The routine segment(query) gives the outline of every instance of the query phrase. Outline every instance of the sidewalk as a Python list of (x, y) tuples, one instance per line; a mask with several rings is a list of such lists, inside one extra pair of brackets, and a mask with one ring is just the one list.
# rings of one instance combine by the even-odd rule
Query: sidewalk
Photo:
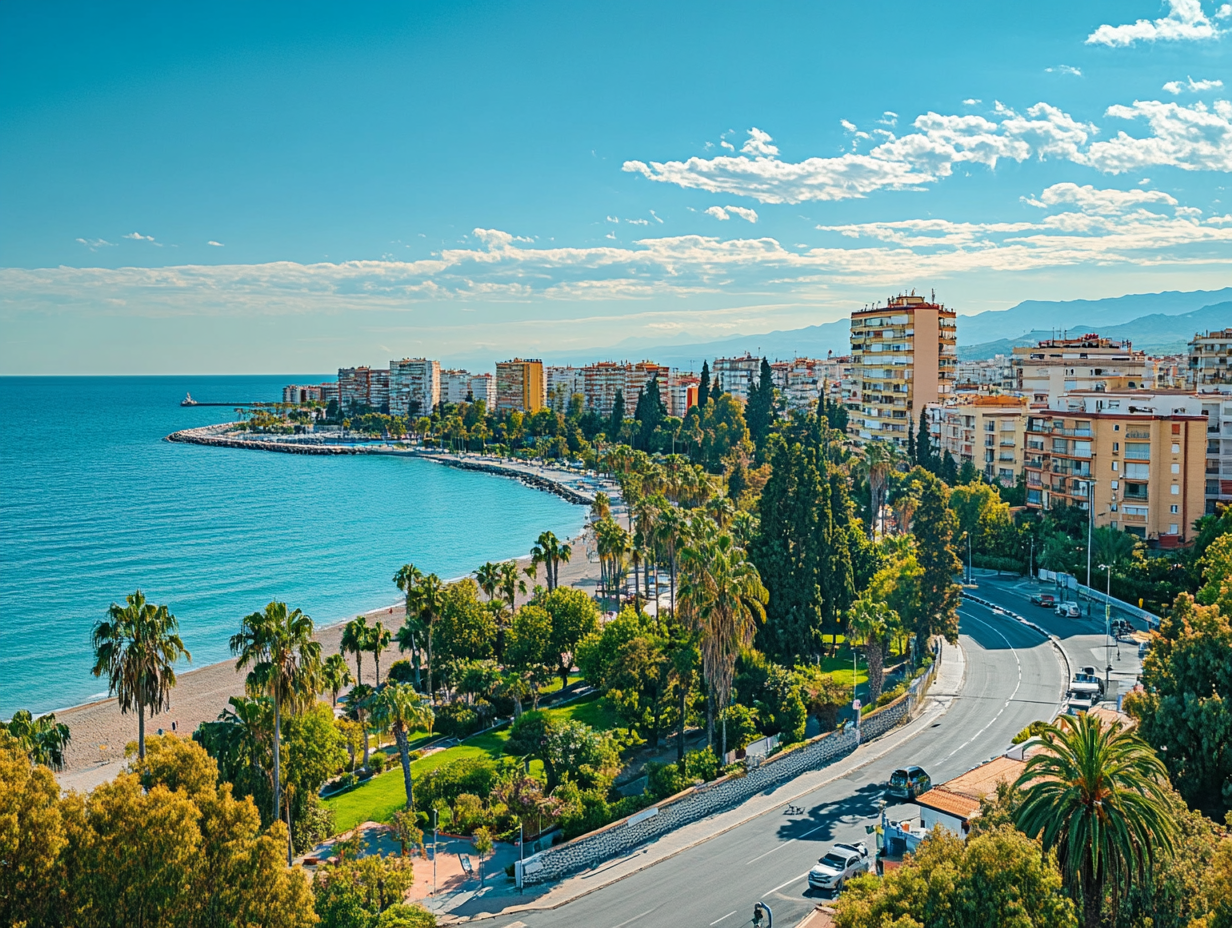
[(511, 879), (489, 887), (483, 892), (443, 893), (423, 904), (439, 914), (442, 924), (455, 924), (528, 911), (556, 908), (659, 863), (796, 800), (875, 761), (922, 732), (948, 710), (961, 688), (965, 673), (965, 659), (960, 646), (943, 645), (941, 666), (917, 718), (878, 739), (860, 746), (853, 753), (821, 769), (807, 772), (767, 793), (760, 793), (737, 807), (685, 826), (625, 856), (605, 861), (597, 867), (549, 885), (530, 887), (520, 896)]

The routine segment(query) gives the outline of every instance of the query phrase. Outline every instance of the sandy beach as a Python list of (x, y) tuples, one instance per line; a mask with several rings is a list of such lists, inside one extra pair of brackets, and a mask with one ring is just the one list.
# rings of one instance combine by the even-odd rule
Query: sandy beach
[[(57, 712), (57, 719), (69, 725), (72, 738), (68, 752), (66, 770), (57, 777), (64, 788), (87, 790), (114, 776), (122, 767), (125, 745), (137, 739), (137, 719), (134, 714), (122, 715), (115, 699), (104, 699)], [(244, 694), (244, 675), (235, 671), (234, 661), (223, 661), (182, 672), (172, 693), (170, 710), (146, 720), (147, 732), (154, 735), (159, 729), (189, 736), (201, 722), (215, 720), (226, 706), (230, 697)], [(570, 539), (573, 552), (572, 560), (560, 567), (561, 582), (593, 592), (599, 580), (599, 564), (589, 562), (583, 538)], [(318, 628), (316, 638), (321, 642), (324, 655), (338, 653), (345, 621)], [(380, 621), (393, 630), (402, 624), (405, 606), (399, 603), (364, 613), (372, 621)], [(547, 468), (526, 466), (546, 478), (560, 477), (570, 481), (570, 476)], [(400, 657), (395, 647), (382, 655), (382, 666), (386, 668)], [(373, 670), (371, 658), (367, 655), (364, 664), (365, 677), (371, 682)]]

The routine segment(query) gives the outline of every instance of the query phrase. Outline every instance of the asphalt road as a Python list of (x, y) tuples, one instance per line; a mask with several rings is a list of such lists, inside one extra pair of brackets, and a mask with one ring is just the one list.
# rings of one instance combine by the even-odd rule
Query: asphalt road
[[(525, 911), (484, 921), (499, 928), (522, 925), (528, 928), (730, 928), (750, 924), (753, 904), (760, 900), (771, 906), (777, 926), (794, 926), (821, 899), (808, 890), (805, 875), (833, 842), (869, 841), (864, 828), (878, 819), (877, 803), (892, 770), (908, 763), (919, 763), (939, 784), (1006, 750), (1013, 736), (1035, 719), (1052, 719), (1062, 694), (1065, 671), (1053, 646), (1034, 631), (971, 603), (961, 607), (961, 642), (966, 656), (966, 673), (957, 698), (937, 723), (880, 759), (810, 793), (798, 802), (805, 813), (787, 816), (780, 808), (627, 878), (553, 910)], [(891, 807), (890, 818), (911, 817), (917, 808)]]

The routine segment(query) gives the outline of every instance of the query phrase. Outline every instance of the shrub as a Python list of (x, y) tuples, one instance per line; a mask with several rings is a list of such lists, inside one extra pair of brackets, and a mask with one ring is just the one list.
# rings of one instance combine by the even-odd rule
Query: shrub
[(759, 714), (757, 710), (744, 705), (737, 704), (729, 707), (721, 713), (716, 722), (716, 738), (720, 737), (722, 720), (726, 720), (726, 741), (728, 751), (741, 749), (761, 737), (759, 722)]
[(416, 785), (417, 794), (427, 808), (442, 802), (452, 807), (460, 795), (464, 793), (484, 797), (490, 794), (497, 780), (497, 765), (489, 758), (485, 757), (463, 758), (441, 766), (421, 776)]
[(465, 834), (469, 834), (488, 823), (490, 817), (484, 806), (483, 800), (479, 796), (469, 793), (461, 793), (456, 798), (453, 805), (453, 819), (458, 829)]
[(714, 752), (708, 749), (702, 749), (687, 752), (685, 756), (685, 777), (690, 781), (709, 781), (717, 778), (719, 774), (719, 762)]
[(1037, 720), (1029, 725), (1017, 734), (1013, 738), (1011, 743), (1016, 745), (1024, 742), (1031, 738), (1040, 734), (1042, 730), (1048, 726), (1047, 722)]
[(409, 660), (401, 659), (394, 662), (389, 668), (387, 675), (388, 681), (404, 684), (410, 684), (414, 682), (415, 675), (413, 666)]
[(388, 907), (377, 919), (375, 928), (437, 928), (437, 919), (434, 913), (417, 905), (399, 904)]
[(478, 730), (481, 725), (481, 718), (474, 708), (464, 703), (456, 702), (435, 709), (434, 732), (447, 737), (464, 738)]
[(381, 751), (377, 751), (370, 755), (369, 761), (369, 765), (374, 773), (382, 773), (389, 765), (391, 759), (388, 755)]
[(688, 784), (681, 775), (677, 765), (673, 763), (664, 764), (653, 762), (648, 762), (645, 767), (647, 782), (645, 792), (653, 801), (657, 801), (680, 792)]

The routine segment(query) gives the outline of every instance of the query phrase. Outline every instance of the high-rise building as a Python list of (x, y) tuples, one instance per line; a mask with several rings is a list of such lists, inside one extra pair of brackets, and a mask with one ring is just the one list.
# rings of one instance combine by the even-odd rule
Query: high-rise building
[(1189, 344), (1188, 365), (1188, 372), (1191, 384), (1198, 389), (1219, 385), (1232, 385), (1232, 327), (1216, 331), (1209, 331), (1205, 334), (1196, 334)]
[(368, 407), (374, 410), (388, 412), (389, 404), (389, 371), (385, 369), (378, 369), (363, 366), (354, 368), (339, 369), (338, 380), (339, 402), (344, 411)]
[(585, 379), (584, 368), (569, 366), (549, 366), (545, 368), (546, 392), (550, 406), (559, 411), (566, 410), (573, 394), (585, 394)]
[(683, 373), (676, 371), (671, 374), (671, 382), (667, 392), (667, 399), (666, 403), (669, 415), (683, 419), (687, 414), (689, 409), (697, 404), (700, 379), (697, 375), (690, 372)]
[(1133, 350), (1130, 341), (1114, 341), (1092, 333), (1080, 337), (1047, 339), (1034, 346), (1020, 346), (1012, 348), (1010, 388), (1026, 396), (1033, 405), (1040, 407), (1054, 403), (1065, 393), (1082, 390), (1107, 389), (1139, 389), (1154, 385), (1154, 372), (1144, 352)]
[(1062, 397), (1058, 409), (1030, 410), (1025, 433), (1025, 465), (1028, 508), (1047, 510), (1063, 504), (1086, 510), (1092, 505), (1094, 526), (1108, 526), (1168, 545), (1181, 544), (1193, 535), (1193, 522), (1204, 513), (1207, 420), (1203, 416), (1171, 413), (1171, 398), (1163, 408), (1140, 397), (1135, 402), (1094, 391)]
[(390, 361), (390, 397), (389, 408), (392, 415), (416, 417), (430, 415), (441, 400), (441, 374), (439, 362), (435, 360), (416, 358)]
[(758, 384), (762, 358), (746, 352), (743, 356), (728, 358), (716, 358), (711, 370), (712, 384), (717, 378), (723, 392), (728, 393), (743, 404), (747, 402), (751, 388)]
[(470, 392), (471, 373), (465, 370), (457, 369), (441, 369), (440, 374), (440, 401), (447, 404), (454, 405), (465, 402)]
[(853, 313), (851, 317), (852, 377), (858, 382), (861, 396), (858, 407), (850, 413), (849, 433), (860, 443), (881, 439), (905, 448), (908, 432), (926, 404), (943, 402), (951, 394), (957, 365), (956, 342), (956, 313), (942, 305), (913, 295), (889, 298), (886, 305)]
[(995, 481), (1004, 486), (1013, 486), (1023, 468), (1022, 450), (1028, 409), (1025, 398), (1010, 396), (973, 396), (961, 401), (944, 405), (930, 404), (928, 408), (938, 454), (950, 453), (958, 464), (969, 462), (990, 481)]
[(497, 411), (516, 410), (533, 413), (544, 407), (545, 399), (545, 387), (542, 361), (537, 359), (524, 359), (516, 358), (509, 361), (498, 362), (496, 366), (496, 407)]
[(600, 362), (582, 367), (583, 381), (583, 391), (586, 408), (593, 410), (604, 416), (610, 416), (614, 405), (617, 392), (621, 392), (627, 417), (632, 416), (639, 394), (652, 380), (656, 380), (665, 407), (669, 406), (669, 396), (671, 384), (671, 372), (668, 367), (648, 361), (634, 363), (622, 362)]
[[(775, 361), (771, 365), (775, 386), (779, 391), (785, 406), (789, 410), (804, 409), (817, 401), (825, 384), (827, 370), (837, 372), (840, 365), (818, 359), (799, 357), (789, 361)], [(752, 382), (756, 383), (756, 376)]]
[(495, 409), (496, 401), (496, 385), (494, 376), (488, 372), (481, 374), (472, 374), (468, 382), (470, 394), (475, 402), (483, 401), (489, 411)]
[(302, 404), (312, 402), (322, 402), (322, 385), (300, 385), (294, 384), (283, 387), (283, 403)]
[(390, 397), (390, 371), (386, 369), (372, 369), (369, 384), (369, 403), (377, 411), (388, 413)]

